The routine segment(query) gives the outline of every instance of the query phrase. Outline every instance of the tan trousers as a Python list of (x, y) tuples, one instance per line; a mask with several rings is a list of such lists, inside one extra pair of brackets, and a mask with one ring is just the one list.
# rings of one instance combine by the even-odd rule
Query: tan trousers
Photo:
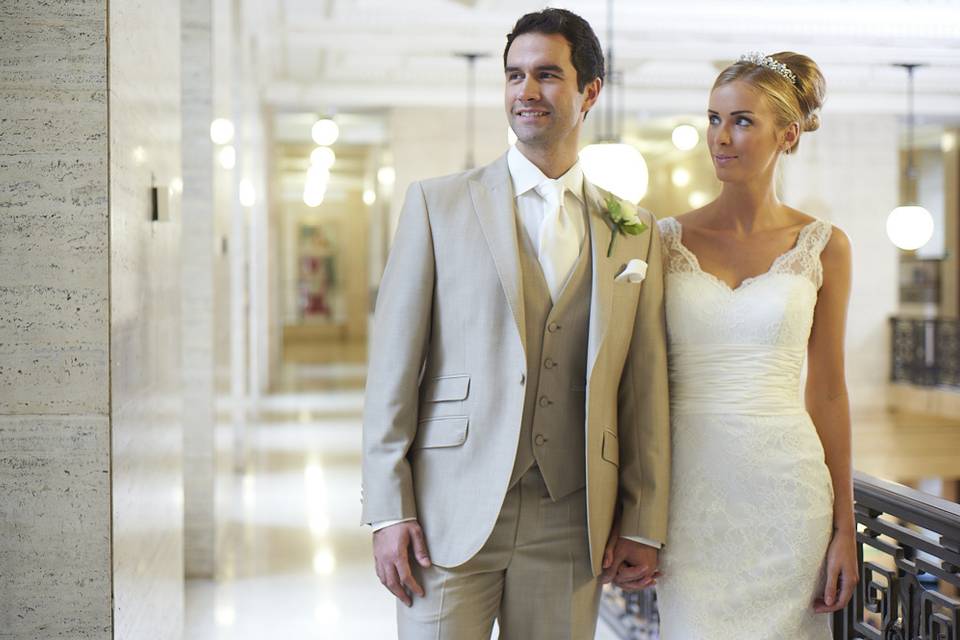
[(410, 609), (398, 601), (398, 628), (400, 640), (489, 640), (495, 618), (499, 622), (501, 640), (593, 640), (595, 632), (601, 586), (592, 574), (587, 542), (585, 492), (581, 490), (556, 502), (550, 499), (538, 468), (534, 467), (509, 491), (492, 534), (482, 549), (465, 564), (452, 568), (431, 567), (427, 569), (414, 568), (415, 574), (426, 593), (425, 598), (413, 597), (414, 603)]

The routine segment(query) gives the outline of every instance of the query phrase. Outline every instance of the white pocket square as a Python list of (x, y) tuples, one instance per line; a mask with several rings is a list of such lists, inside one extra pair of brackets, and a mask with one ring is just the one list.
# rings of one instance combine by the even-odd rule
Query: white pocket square
[(631, 259), (621, 272), (615, 278), (615, 282), (639, 283), (643, 281), (646, 275), (648, 265), (645, 261), (638, 259)]

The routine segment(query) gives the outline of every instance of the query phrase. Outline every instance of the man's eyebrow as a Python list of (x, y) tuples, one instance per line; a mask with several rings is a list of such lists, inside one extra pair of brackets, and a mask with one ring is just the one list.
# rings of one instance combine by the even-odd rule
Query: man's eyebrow
[[(564, 71), (562, 67), (558, 65), (542, 65), (535, 67), (535, 71), (552, 71), (556, 72), (563, 73)], [(515, 66), (505, 66), (505, 73), (516, 72), (522, 71), (519, 67)]]

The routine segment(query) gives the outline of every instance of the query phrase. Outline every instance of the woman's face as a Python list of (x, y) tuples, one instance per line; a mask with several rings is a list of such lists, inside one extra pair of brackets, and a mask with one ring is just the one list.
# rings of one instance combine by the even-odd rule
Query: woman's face
[(723, 182), (750, 182), (758, 180), (772, 180), (776, 162), (781, 152), (796, 140), (793, 124), (784, 129), (777, 125), (775, 114), (766, 97), (750, 84), (739, 80), (735, 80), (714, 89), (709, 96), (707, 140), (717, 177)]

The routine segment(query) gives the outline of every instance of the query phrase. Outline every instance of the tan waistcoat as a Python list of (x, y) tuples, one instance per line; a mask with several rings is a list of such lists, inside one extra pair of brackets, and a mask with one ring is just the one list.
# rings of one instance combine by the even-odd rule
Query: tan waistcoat
[(534, 248), (525, 232), (518, 228), (527, 340), (527, 380), (519, 442), (510, 487), (535, 463), (539, 466), (551, 498), (557, 500), (585, 486), (585, 390), (592, 272), (589, 235), (582, 244), (580, 254), (556, 304), (552, 300)]

